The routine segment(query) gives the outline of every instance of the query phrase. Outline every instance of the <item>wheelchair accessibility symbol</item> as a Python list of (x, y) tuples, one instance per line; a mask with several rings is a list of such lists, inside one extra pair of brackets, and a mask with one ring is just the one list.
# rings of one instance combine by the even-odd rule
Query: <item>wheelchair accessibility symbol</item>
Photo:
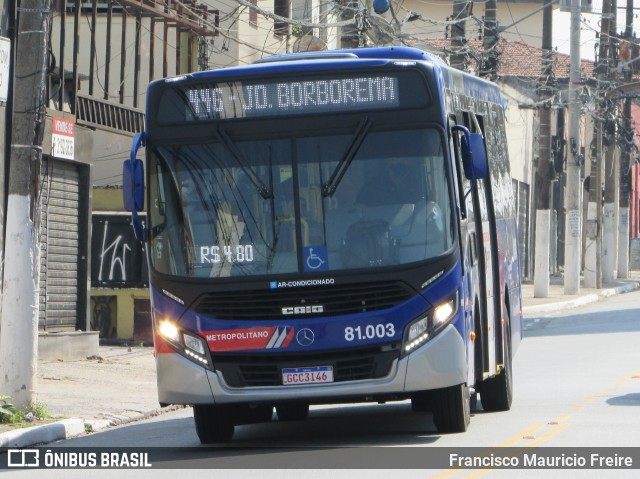
[(312, 247), (304, 247), (303, 251), (304, 259), (304, 270), (309, 272), (322, 271), (328, 270), (328, 258), (326, 246), (314, 246)]

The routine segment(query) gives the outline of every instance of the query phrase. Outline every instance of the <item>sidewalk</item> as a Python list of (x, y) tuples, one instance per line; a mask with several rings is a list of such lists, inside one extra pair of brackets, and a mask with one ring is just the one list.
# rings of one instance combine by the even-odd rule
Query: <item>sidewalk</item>
[(533, 282), (522, 284), (522, 293), (523, 313), (525, 318), (537, 315), (549, 313), (569, 308), (573, 308), (600, 300), (610, 296), (627, 292), (640, 288), (640, 271), (631, 271), (629, 279), (622, 280), (616, 280), (610, 283), (604, 283), (602, 289), (590, 288), (584, 288), (581, 281), (580, 295), (564, 295), (564, 279), (561, 277), (551, 277), (550, 282), (549, 295), (545, 298), (535, 298)]
[(5, 425), (0, 424), (0, 447), (23, 447), (72, 437), (114, 426), (144, 419), (177, 408), (173, 407), (161, 409), (158, 403), (153, 347), (136, 347), (100, 346), (99, 355), (79, 361), (38, 362), (37, 401), (45, 404), (47, 412), (55, 418), (65, 418), (48, 424), (2, 432)]
[[(0, 425), (0, 447), (23, 447), (55, 441), (154, 416), (175, 408), (160, 408), (158, 404), (153, 349), (148, 347), (126, 347), (100, 346), (99, 356), (80, 361), (38, 362), (38, 401), (46, 404), (46, 410), (55, 418), (53, 423), (22, 429), (9, 429)], [(533, 284), (524, 284), (522, 291), (524, 318), (528, 318), (594, 302), (606, 297), (640, 288), (640, 271), (634, 271), (629, 280), (619, 280), (606, 285), (600, 290), (583, 288), (580, 295), (565, 297), (562, 278), (551, 278), (549, 298), (533, 298)]]

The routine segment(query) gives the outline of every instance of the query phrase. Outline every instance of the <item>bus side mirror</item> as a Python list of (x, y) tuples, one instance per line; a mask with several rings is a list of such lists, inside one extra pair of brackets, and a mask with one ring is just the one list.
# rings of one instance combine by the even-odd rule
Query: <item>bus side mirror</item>
[(132, 223), (135, 235), (137, 239), (142, 241), (146, 240), (146, 232), (138, 213), (144, 209), (144, 166), (142, 160), (136, 158), (139, 148), (144, 145), (145, 141), (144, 134), (135, 134), (130, 154), (130, 158), (124, 162), (123, 169), (123, 196), (124, 208), (128, 211), (132, 213)]
[(451, 130), (461, 132), (460, 142), (463, 168), (466, 178), (472, 181), (480, 179), (486, 179), (488, 176), (488, 168), (487, 159), (483, 136), (477, 133), (470, 133), (466, 127), (459, 125), (455, 125)]
[(471, 163), (472, 179), (484, 179), (488, 178), (488, 168), (486, 151), (483, 136), (477, 133), (471, 133), (469, 139), (470, 148), (469, 155), (471, 158)]
[(138, 212), (144, 210), (144, 167), (142, 161), (136, 158), (124, 161), (123, 170), (123, 192), (124, 208), (129, 212)]

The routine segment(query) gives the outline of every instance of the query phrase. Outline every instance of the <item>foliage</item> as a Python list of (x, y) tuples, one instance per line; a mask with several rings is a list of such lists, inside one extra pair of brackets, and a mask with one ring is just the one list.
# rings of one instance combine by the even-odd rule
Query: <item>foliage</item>
[(39, 402), (33, 402), (21, 410), (11, 403), (11, 396), (0, 396), (0, 423), (12, 423), (31, 422), (35, 419), (46, 419), (52, 417), (46, 410), (46, 404)]
[(10, 396), (0, 396), (0, 423), (7, 423), (16, 422), (16, 420), (19, 416), (19, 412), (15, 405), (10, 402), (11, 398)]
[(41, 402), (32, 402), (23, 410), (23, 414), (25, 417), (28, 413), (32, 413), (35, 418), (40, 419), (46, 419), (52, 416), (47, 412), (46, 408), (46, 404)]

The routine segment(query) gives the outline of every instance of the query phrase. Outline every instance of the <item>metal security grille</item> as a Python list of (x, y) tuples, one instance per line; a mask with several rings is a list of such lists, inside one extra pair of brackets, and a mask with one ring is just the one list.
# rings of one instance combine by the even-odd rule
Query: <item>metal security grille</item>
[(213, 359), (214, 365), (217, 371), (221, 372), (227, 384), (233, 387), (259, 387), (278, 386), (282, 385), (282, 369), (292, 367), (310, 367), (320, 365), (333, 367), (334, 382), (339, 382), (374, 379), (384, 377), (388, 375), (394, 361), (398, 359), (400, 354), (399, 346), (384, 348), (378, 347), (322, 353), (279, 355), (264, 355), (226, 356), (214, 354)]
[(39, 312), (39, 329), (51, 332), (72, 331), (77, 330), (79, 296), (78, 292), (80, 263), (79, 242), (80, 184), (78, 168), (75, 164), (57, 161), (49, 158), (42, 161), (42, 171), (40, 243), (41, 258)]
[(117, 131), (124, 131), (136, 133), (144, 130), (144, 111), (122, 106), (118, 104), (99, 99), (87, 95), (77, 94), (77, 123), (93, 127), (99, 127)]
[(323, 305), (323, 312), (305, 314), (306, 318), (317, 316), (332, 316), (379, 310), (395, 306), (407, 300), (413, 295), (407, 284), (400, 282), (381, 282), (349, 285), (339, 285), (326, 287), (288, 288), (268, 290), (209, 293), (201, 297), (193, 308), (196, 313), (225, 320), (265, 320), (282, 318), (282, 307)]

